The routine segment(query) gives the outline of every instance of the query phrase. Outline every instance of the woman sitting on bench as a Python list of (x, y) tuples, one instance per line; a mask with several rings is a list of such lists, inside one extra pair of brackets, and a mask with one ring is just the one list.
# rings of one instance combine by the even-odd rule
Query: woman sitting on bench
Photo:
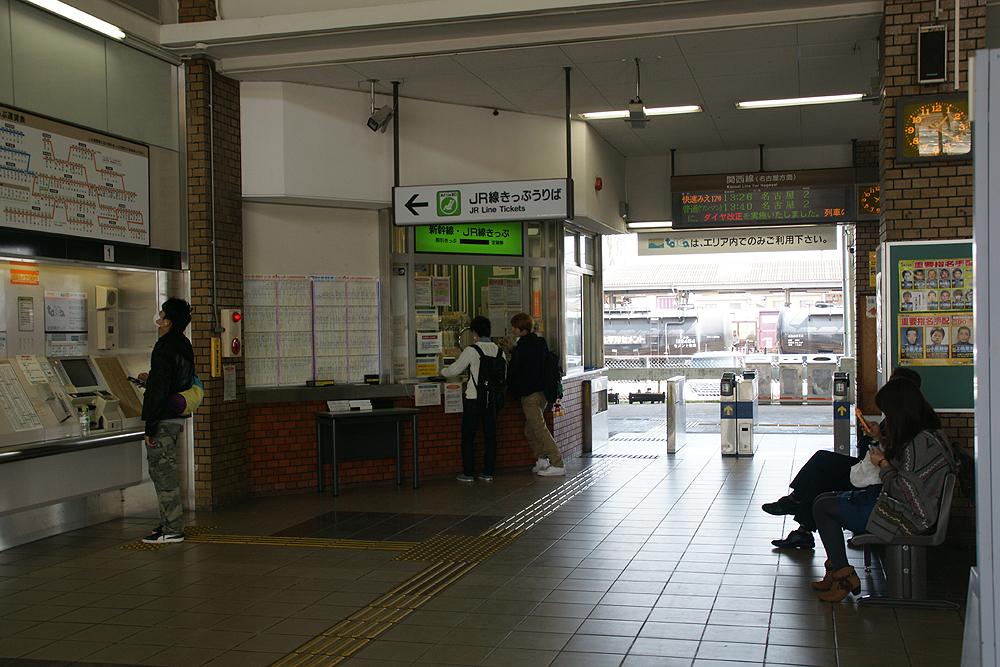
[(867, 489), (837, 493), (823, 493), (815, 499), (813, 509), (816, 525), (828, 557), (825, 578), (811, 585), (822, 601), (841, 602), (850, 593), (858, 596), (861, 589), (858, 575), (847, 559), (843, 528), (857, 532), (868, 532), (886, 541), (898, 535), (925, 533), (936, 523), (940, 498), (947, 473), (953, 468), (949, 443), (940, 430), (940, 419), (916, 386), (905, 379), (893, 379), (876, 393), (875, 402), (885, 417), (880, 445), (872, 446), (868, 455), (872, 464), (878, 466), (882, 487), (877, 495)]

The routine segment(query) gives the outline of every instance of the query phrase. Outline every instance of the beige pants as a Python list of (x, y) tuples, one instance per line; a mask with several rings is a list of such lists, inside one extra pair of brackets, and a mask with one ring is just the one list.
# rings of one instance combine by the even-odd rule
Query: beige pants
[(555, 441), (544, 420), (544, 412), (547, 402), (543, 392), (538, 392), (521, 397), (520, 401), (525, 418), (525, 427), (524, 432), (536, 458), (547, 457), (552, 466), (562, 467), (564, 463)]

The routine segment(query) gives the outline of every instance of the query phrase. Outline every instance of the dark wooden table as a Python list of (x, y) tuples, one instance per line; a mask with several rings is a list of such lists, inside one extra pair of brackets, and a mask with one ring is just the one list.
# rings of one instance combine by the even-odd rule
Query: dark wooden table
[(316, 414), (317, 438), (317, 484), (319, 493), (324, 490), (323, 465), (329, 462), (332, 466), (332, 491), (334, 496), (339, 495), (338, 464), (339, 460), (354, 460), (380, 458), (386, 453), (385, 447), (367, 438), (346, 441), (344, 431), (351, 428), (357, 436), (360, 429), (370, 426), (394, 424), (395, 430), (396, 484), (402, 485), (402, 457), (401, 424), (407, 420), (411, 420), (413, 474), (413, 489), (419, 488), (418, 459), (418, 430), (417, 417), (420, 411), (415, 408), (387, 408), (381, 409), (335, 412), (321, 412)]

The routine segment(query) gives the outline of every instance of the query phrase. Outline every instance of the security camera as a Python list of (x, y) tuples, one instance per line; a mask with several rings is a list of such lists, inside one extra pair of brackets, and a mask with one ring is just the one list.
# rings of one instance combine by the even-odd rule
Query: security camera
[(367, 125), (370, 130), (374, 132), (386, 132), (389, 123), (393, 115), (393, 108), (387, 105), (376, 109), (369, 117), (367, 121)]

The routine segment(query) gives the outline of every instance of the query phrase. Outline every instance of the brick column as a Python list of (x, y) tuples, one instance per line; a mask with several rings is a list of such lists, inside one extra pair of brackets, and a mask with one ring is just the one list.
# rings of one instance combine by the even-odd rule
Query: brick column
[[(859, 222), (855, 226), (854, 262), (855, 266), (855, 339), (856, 373), (853, 379), (857, 392), (858, 405), (868, 414), (875, 413), (874, 395), (877, 390), (877, 377), (875, 321), (866, 316), (866, 298), (875, 294), (875, 290), (869, 283), (870, 270), (869, 253), (877, 251), (879, 240), (879, 224), (871, 220)], [(860, 171), (877, 171), (879, 163), (879, 142), (875, 140), (855, 142), (853, 152), (853, 166)]]
[[(896, 164), (896, 101), (900, 96), (953, 92), (954, 2), (941, 2), (941, 14), (935, 17), (935, 0), (885, 0), (884, 11), (883, 69), (882, 132), (880, 147), (880, 174), (882, 210), (879, 228), (880, 241), (931, 239), (972, 239), (973, 164), (971, 159), (937, 164)], [(948, 81), (943, 84), (921, 85), (916, 82), (918, 27), (938, 23), (948, 25)], [(960, 90), (968, 91), (968, 60), (975, 50), (985, 48), (986, 0), (960, 0), (960, 29), (959, 40)], [(949, 435), (971, 450), (974, 422), (972, 415), (945, 412), (942, 416)]]
[[(241, 308), (243, 301), (242, 210), (239, 82), (214, 73), (214, 64), (206, 58), (196, 58), (186, 62), (187, 166), (187, 204), (192, 307), (194, 311), (191, 332), (195, 350), (197, 371), (205, 385), (205, 399), (195, 418), (195, 499), (198, 510), (218, 507), (247, 497), (249, 486), (247, 446), (247, 410), (245, 400), (243, 359), (226, 359), (223, 364), (236, 366), (236, 401), (223, 401), (223, 378), (211, 378), (211, 339), (218, 336), (215, 308)], [(180, 22), (212, 20), (216, 17), (214, 0), (181, 0), (179, 10)], [(213, 273), (213, 212), (215, 265)]]

